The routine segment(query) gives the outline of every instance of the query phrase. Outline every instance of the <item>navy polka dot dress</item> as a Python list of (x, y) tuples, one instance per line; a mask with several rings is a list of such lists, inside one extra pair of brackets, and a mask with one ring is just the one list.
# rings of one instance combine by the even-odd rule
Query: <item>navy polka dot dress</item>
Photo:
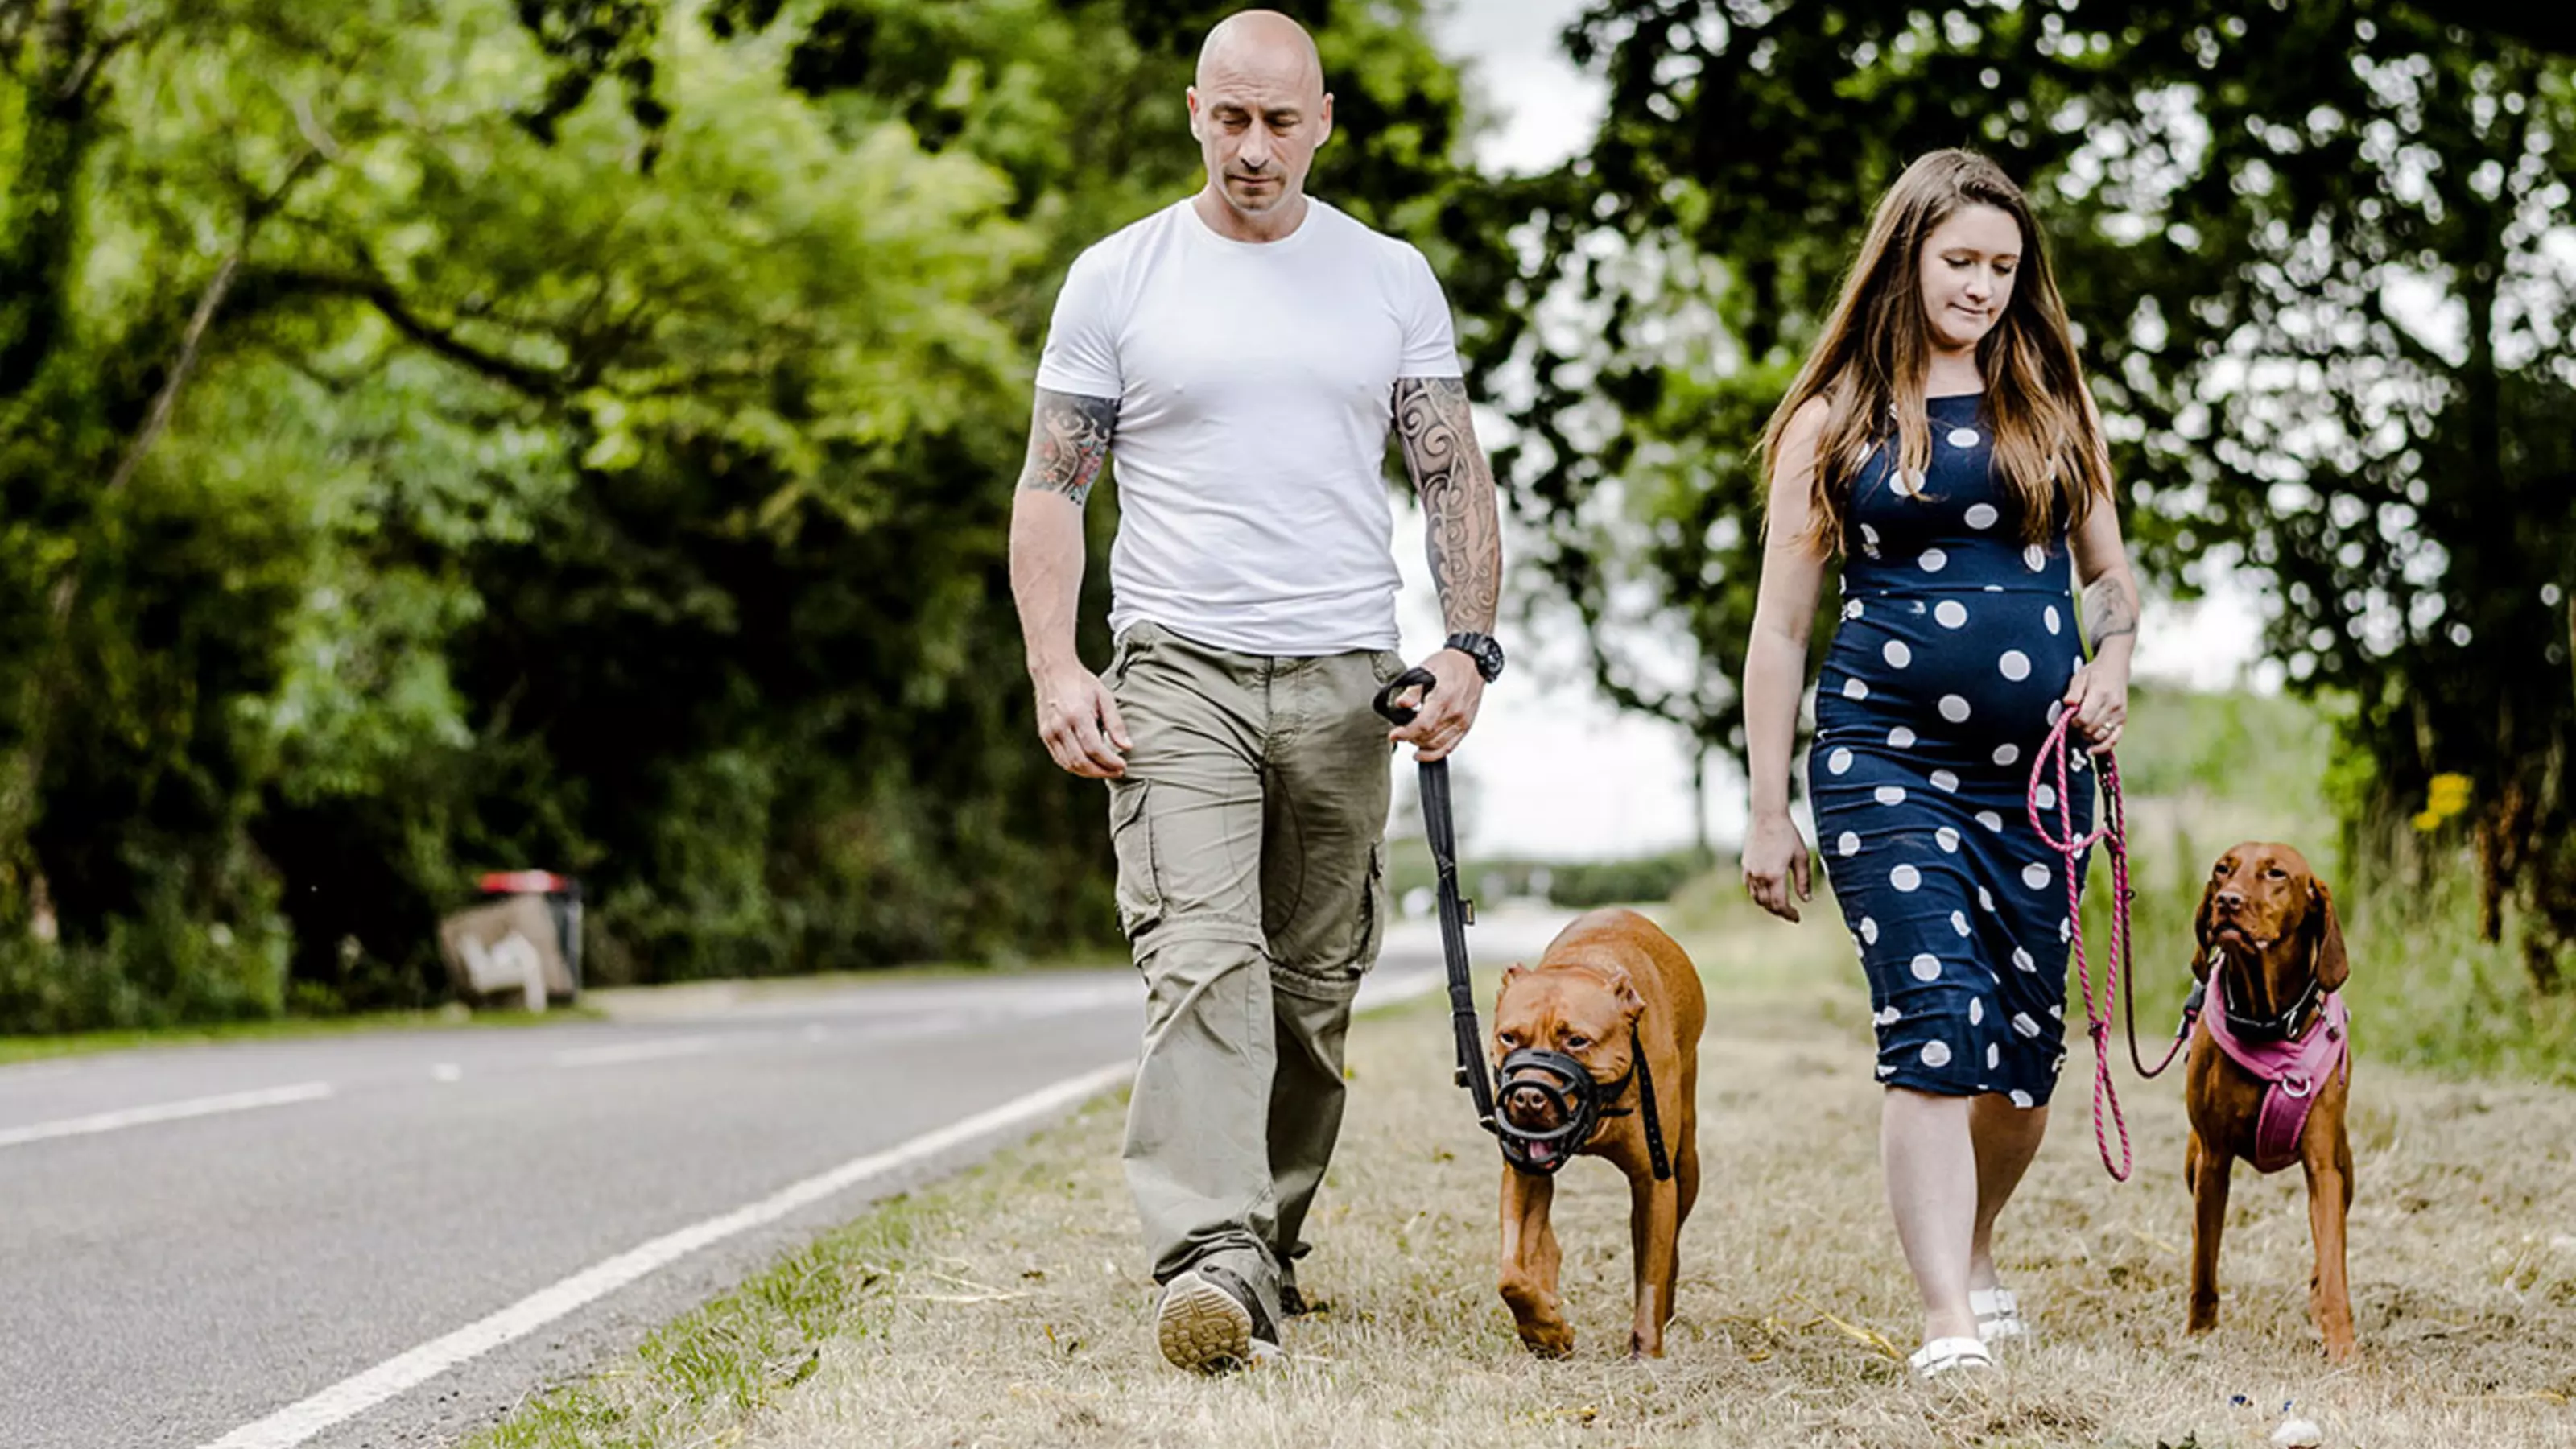
[[(2082, 658), (2072, 606), (2070, 561), (2063, 527), (2044, 548), (2021, 540), (2019, 505), (1992, 474), (1991, 436), (1977, 395), (1930, 398), (1931, 460), (1921, 475), (1898, 474), (1892, 434), (1872, 454), (1854, 481), (1846, 514), (1842, 618), (1820, 677), (1807, 780), (1822, 854), (1870, 983), (1881, 1081), (1939, 1095), (2003, 1094), (2023, 1108), (2046, 1104), (2063, 1061), (2065, 976), (2071, 930), (2062, 857), (2044, 846), (2027, 819), (2028, 775)], [(2075, 828), (2090, 830), (2094, 803), (2090, 772), (2076, 774)], [(2054, 791), (2039, 802), (2057, 833)]]

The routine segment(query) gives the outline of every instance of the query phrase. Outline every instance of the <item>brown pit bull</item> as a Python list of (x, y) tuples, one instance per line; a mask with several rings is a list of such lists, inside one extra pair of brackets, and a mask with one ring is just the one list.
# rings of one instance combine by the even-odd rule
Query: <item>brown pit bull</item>
[[(1549, 1221), (1557, 1167), (1570, 1155), (1598, 1155), (1619, 1168), (1631, 1180), (1635, 1299), (1630, 1355), (1662, 1357), (1677, 1272), (1676, 1237), (1696, 1197), (1699, 1171), (1696, 1137), (1697, 1048), (1705, 1017), (1704, 994), (1687, 953), (1651, 921), (1633, 911), (1610, 909), (1586, 913), (1560, 932), (1535, 966), (1514, 965), (1505, 972), (1496, 1005), (1491, 1054), (1498, 1065), (1523, 1048), (1558, 1052), (1580, 1064), (1600, 1093), (1603, 1114), (1584, 1142), (1536, 1150), (1529, 1170), (1506, 1162), (1501, 1181), (1501, 1293), (1529, 1350), (1550, 1358), (1570, 1353), (1574, 1339), (1559, 1297), (1560, 1248)], [(1535, 1134), (1557, 1129), (1566, 1119), (1549, 1093), (1498, 1078), (1496, 1112), (1506, 1126)], [(1653, 1111), (1671, 1175), (1658, 1180), (1640, 1083), (1652, 1083)]]
[(2310, 1308), (2330, 1360), (2344, 1361), (2354, 1350), (2354, 1329), (2346, 1276), (2345, 1225), (2355, 1180), (2345, 1121), (2351, 1059), (2344, 1006), (2334, 994), (2348, 979), (2348, 959), (2330, 893), (2298, 851), (2280, 844), (2245, 842), (2218, 860), (2197, 915), (2194, 973), (2208, 984), (2208, 999), (2193, 1034), (2187, 1068), (2186, 1101), (2191, 1128), (2184, 1175), (2196, 1205), (2187, 1332), (2213, 1329), (2218, 1317), (2217, 1264), (2234, 1162), (2241, 1157), (2266, 1174), (2296, 1163), (2304, 1169), (2314, 1252)]

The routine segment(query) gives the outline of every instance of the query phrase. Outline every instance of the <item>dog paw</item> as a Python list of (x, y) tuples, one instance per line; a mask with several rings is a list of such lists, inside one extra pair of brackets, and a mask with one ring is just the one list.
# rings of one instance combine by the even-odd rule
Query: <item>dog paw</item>
[(1563, 1358), (1571, 1356), (1574, 1346), (1574, 1335), (1569, 1325), (1522, 1324), (1519, 1328), (1519, 1336), (1524, 1345), (1533, 1355), (1544, 1358)]

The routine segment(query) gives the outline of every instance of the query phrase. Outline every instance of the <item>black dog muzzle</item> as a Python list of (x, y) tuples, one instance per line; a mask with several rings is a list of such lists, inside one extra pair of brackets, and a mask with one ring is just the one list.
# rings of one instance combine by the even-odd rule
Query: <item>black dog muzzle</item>
[[(1600, 1083), (1572, 1056), (1546, 1048), (1521, 1046), (1504, 1056), (1495, 1093), (1497, 1107), (1491, 1123), (1506, 1161), (1518, 1171), (1549, 1176), (1586, 1146), (1603, 1118), (1628, 1115), (1633, 1109), (1614, 1105), (1626, 1094), (1630, 1081), (1637, 1081), (1655, 1178), (1664, 1181), (1672, 1176), (1662, 1138), (1649, 1069), (1632, 1026), (1630, 1071), (1614, 1082)], [(1508, 1108), (1516, 1092), (1536, 1091), (1552, 1110), (1558, 1125), (1544, 1130), (1525, 1129), (1512, 1121)]]

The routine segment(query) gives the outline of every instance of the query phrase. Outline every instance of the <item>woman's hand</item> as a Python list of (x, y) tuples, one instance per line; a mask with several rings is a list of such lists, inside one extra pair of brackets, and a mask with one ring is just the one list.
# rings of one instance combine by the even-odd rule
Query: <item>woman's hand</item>
[(1749, 893), (1765, 910), (1793, 923), (1801, 920), (1795, 901), (1811, 899), (1811, 863), (1808, 848), (1792, 820), (1784, 814), (1753, 820), (1742, 853), (1743, 876)]
[(2090, 741), (2088, 752), (2096, 756), (2109, 752), (2119, 740), (2126, 720), (2129, 672), (2125, 649), (2115, 656), (2105, 653), (2076, 670), (2063, 701), (2074, 712), (2073, 729), (2081, 732)]

